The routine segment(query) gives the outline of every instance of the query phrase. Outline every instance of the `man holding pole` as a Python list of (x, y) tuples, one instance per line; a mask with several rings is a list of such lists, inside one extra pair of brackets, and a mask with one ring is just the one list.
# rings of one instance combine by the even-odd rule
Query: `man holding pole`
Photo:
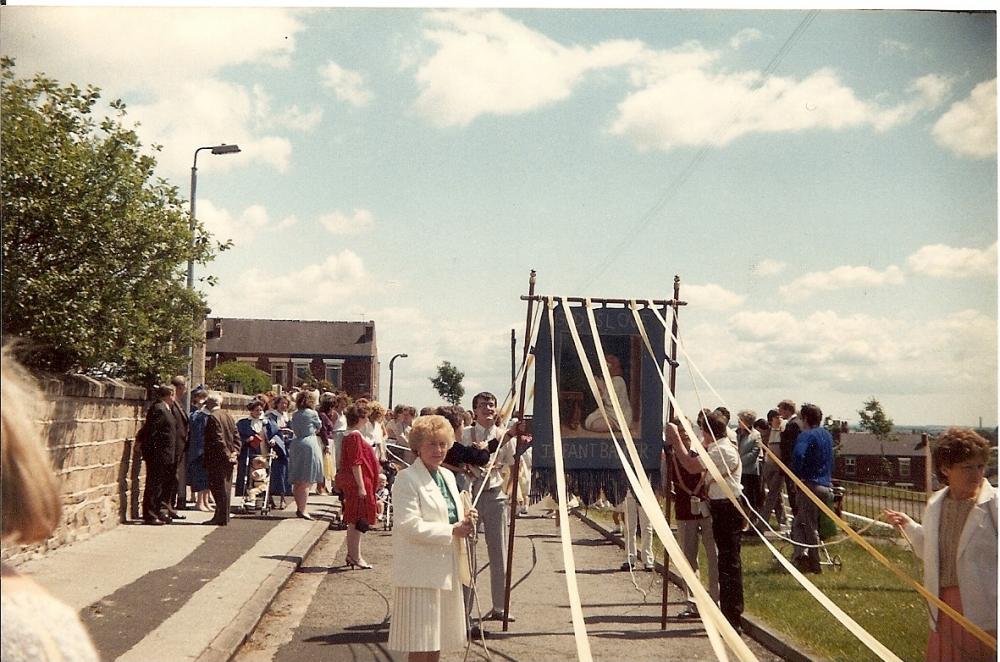
[[(484, 449), (497, 455), (490, 471), (476, 478), (472, 490), (473, 497), (483, 489), (476, 506), (484, 529), (490, 566), (490, 580), (492, 608), (483, 616), (483, 620), (504, 621), (504, 609), (506, 561), (505, 557), (508, 531), (509, 505), (508, 493), (504, 490), (503, 467), (514, 465), (514, 449), (512, 444), (506, 444), (497, 451), (503, 431), (496, 426), (496, 396), (489, 392), (481, 392), (473, 398), (474, 423), (463, 431), (463, 445)], [(507, 621), (515, 620), (508, 616)]]

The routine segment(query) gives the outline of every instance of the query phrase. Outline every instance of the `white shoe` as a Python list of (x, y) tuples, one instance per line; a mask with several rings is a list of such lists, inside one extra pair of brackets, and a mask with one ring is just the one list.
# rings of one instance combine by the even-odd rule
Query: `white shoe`
[(528, 511), (527, 507), (523, 506), (519, 509), (518, 514), (522, 516), (526, 516), (528, 515)]

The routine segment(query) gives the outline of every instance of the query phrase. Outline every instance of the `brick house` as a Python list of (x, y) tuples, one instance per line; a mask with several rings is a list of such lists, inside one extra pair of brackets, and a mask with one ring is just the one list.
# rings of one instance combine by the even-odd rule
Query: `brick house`
[(917, 490), (925, 490), (926, 480), (925, 468), (928, 459), (923, 438), (920, 433), (896, 433), (894, 440), (881, 443), (873, 433), (847, 432), (841, 434), (835, 457), (834, 478), (838, 480), (888, 485)]
[(209, 318), (207, 322), (206, 371), (226, 361), (248, 362), (270, 375), (273, 384), (280, 384), (285, 391), (297, 385), (308, 376), (327, 380), (354, 398), (379, 393), (379, 367), (374, 322), (283, 320), (228, 318)]

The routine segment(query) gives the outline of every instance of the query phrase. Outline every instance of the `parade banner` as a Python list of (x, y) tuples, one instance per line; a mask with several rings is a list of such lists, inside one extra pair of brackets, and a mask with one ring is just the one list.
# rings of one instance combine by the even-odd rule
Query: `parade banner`
[[(552, 408), (554, 396), (558, 399), (564, 465), (571, 491), (588, 501), (596, 499), (602, 488), (610, 500), (617, 502), (624, 497), (626, 483), (606, 420), (600, 416), (595, 398), (588, 386), (578, 354), (571, 339), (563, 307), (565, 303), (561, 302), (556, 306), (555, 329), (551, 328), (547, 316), (542, 315), (535, 348), (535, 405), (533, 453), (533, 473), (542, 486), (553, 483), (554, 461)], [(645, 473), (658, 479), (663, 423), (663, 392), (657, 368), (643, 344), (634, 316), (628, 308), (596, 307), (593, 311), (604, 352), (604, 357), (598, 357), (585, 310), (582, 306), (569, 306), (569, 312), (583, 343), (590, 364), (599, 375), (598, 360), (607, 361), (612, 384), (598, 383), (606, 404), (612, 390), (619, 397), (624, 421), (610, 421), (620, 439), (620, 425), (626, 424), (637, 444)], [(663, 328), (651, 309), (642, 309), (639, 315), (661, 369), (665, 360)]]

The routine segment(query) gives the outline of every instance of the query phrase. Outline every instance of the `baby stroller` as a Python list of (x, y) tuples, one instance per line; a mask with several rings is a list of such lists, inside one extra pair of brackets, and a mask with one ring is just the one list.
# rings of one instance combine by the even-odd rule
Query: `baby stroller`
[[(259, 471), (263, 471), (262, 483), (263, 487), (253, 487), (248, 490), (243, 503), (243, 514), (259, 513), (263, 517), (268, 516), (271, 507), (270, 490), (271, 460), (277, 456), (273, 449), (254, 457), (252, 462), (262, 458), (262, 466), (251, 471), (251, 481)], [(260, 476), (256, 476), (255, 483), (261, 481)]]

